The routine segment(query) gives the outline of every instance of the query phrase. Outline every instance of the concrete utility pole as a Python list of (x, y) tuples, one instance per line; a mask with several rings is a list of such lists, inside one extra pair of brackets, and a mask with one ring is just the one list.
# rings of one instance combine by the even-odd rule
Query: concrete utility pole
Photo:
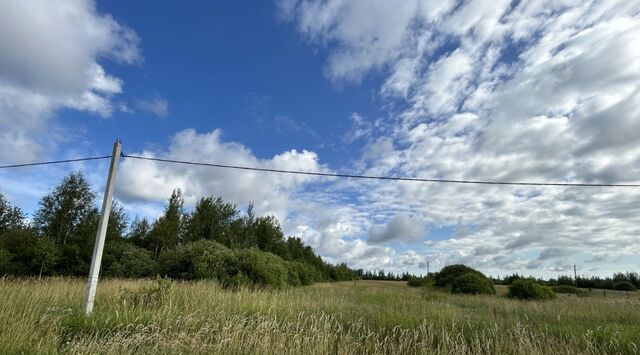
[(577, 277), (576, 264), (573, 265), (574, 270), (574, 274), (575, 286), (577, 289), (578, 285), (578, 281)]
[(106, 184), (102, 209), (97, 232), (87, 286), (85, 294), (84, 307), (85, 314), (89, 314), (92, 312), (97, 286), (106, 234), (111, 207), (116, 174), (121, 153), (121, 142), (117, 139), (114, 145), (110, 165), (108, 178)]
[(429, 276), (430, 272), (429, 267), (430, 269), (430, 265), (428, 260), (427, 262), (427, 276)]

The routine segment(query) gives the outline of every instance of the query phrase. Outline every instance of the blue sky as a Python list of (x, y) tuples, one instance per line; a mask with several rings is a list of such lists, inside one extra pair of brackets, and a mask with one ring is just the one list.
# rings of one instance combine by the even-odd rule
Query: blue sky
[[(152, 142), (165, 144), (168, 136), (188, 126), (200, 132), (221, 129), (226, 140), (241, 142), (260, 158), (267, 158), (290, 148), (318, 151), (326, 163), (348, 164), (340, 144), (341, 134), (348, 130), (350, 113), (357, 111), (374, 117), (380, 114), (375, 96), (376, 86), (370, 82), (342, 87), (325, 79), (322, 70), (325, 54), (306, 45), (287, 23), (279, 20), (276, 4), (263, 1), (183, 4), (168, 2), (154, 5), (152, 12), (146, 4), (117, 2), (98, 2), (98, 11), (111, 14), (118, 21), (134, 29), (141, 39), (143, 62), (132, 67), (104, 61), (105, 70), (124, 80), (125, 97), (135, 104), (136, 100), (165, 100), (169, 106), (169, 114), (163, 119), (144, 111), (133, 114), (120, 112), (105, 120), (86, 120), (86, 113), (70, 111), (60, 116), (62, 123), (86, 125), (88, 139), (107, 147), (114, 137), (121, 137), (128, 151), (138, 151)], [(168, 26), (167, 21), (174, 18), (182, 19)]]
[[(443, 1), (409, 0), (401, 2), (377, 1), (307, 0), (135, 3), (120, 1), (68, 0), (61, 2), (8, 0), (0, 5), (0, 164), (107, 154), (115, 138), (122, 139), (124, 152), (157, 157), (281, 169), (453, 179), (605, 183), (638, 183), (640, 174), (640, 5), (626, 1)], [(467, 186), (344, 180), (184, 167), (123, 159), (115, 194), (132, 217), (155, 217), (173, 188), (181, 188), (189, 207), (201, 195), (221, 196), (242, 208), (255, 200), (257, 212), (277, 216), (288, 234), (300, 236), (330, 262), (346, 262), (353, 267), (422, 273), (427, 260), (434, 270), (451, 263), (466, 263), (492, 274), (519, 273), (552, 276), (571, 271), (574, 262), (585, 275), (640, 269), (640, 191), (634, 189)], [(34, 210), (40, 197), (70, 171), (82, 170), (97, 190), (103, 188), (106, 161), (0, 172), (0, 191), (28, 213)]]

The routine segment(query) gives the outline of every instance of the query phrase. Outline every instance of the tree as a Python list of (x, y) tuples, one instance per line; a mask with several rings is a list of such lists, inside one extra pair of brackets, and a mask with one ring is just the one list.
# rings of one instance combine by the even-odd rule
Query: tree
[(80, 172), (76, 172), (71, 174), (63, 179), (61, 183), (50, 193), (43, 197), (39, 204), (40, 206), (35, 215), (33, 223), (36, 229), (41, 236), (52, 238), (58, 244), (66, 245), (78, 226), (87, 216), (95, 211), (94, 203), (95, 201), (95, 194), (91, 189), (88, 183)]
[(13, 229), (24, 227), (25, 223), (25, 218), (23, 213), (18, 207), (12, 206), (6, 200), (3, 194), (0, 193), (0, 236), (7, 231)]
[(156, 259), (162, 251), (176, 247), (181, 239), (183, 227), (183, 218), (184, 214), (183, 207), (184, 203), (180, 189), (175, 189), (169, 199), (169, 203), (164, 212), (154, 224), (147, 240), (145, 247), (152, 252)]
[(136, 218), (131, 225), (131, 229), (128, 236), (128, 240), (135, 245), (141, 247), (145, 245), (146, 241), (150, 234), (151, 229), (151, 225), (146, 218), (141, 220)]
[(225, 202), (220, 198), (206, 197), (208, 198), (201, 198), (196, 205), (194, 210), (188, 219), (186, 229), (185, 241), (196, 241), (202, 239), (216, 241), (228, 247), (232, 244), (230, 232), (232, 224), (237, 217), (238, 213), (234, 205)]
[(273, 253), (286, 259), (287, 249), (284, 240), (284, 235), (277, 219), (273, 216), (268, 216), (264, 217), (261, 217), (256, 220), (254, 227), (254, 232), (258, 248), (261, 250)]
[(54, 241), (48, 238), (38, 238), (38, 240), (33, 251), (32, 270), (34, 271), (38, 268), (38, 276), (40, 277), (44, 275), (50, 275), (54, 273), (54, 268), (60, 257), (60, 251)]
[(7, 266), (5, 266), (7, 273), (18, 275), (28, 275), (34, 273), (33, 263), (35, 255), (35, 251), (38, 239), (32, 230), (23, 228), (21, 229), (13, 229), (6, 232), (0, 236), (0, 250), (5, 250), (5, 254), (9, 254), (9, 262)]

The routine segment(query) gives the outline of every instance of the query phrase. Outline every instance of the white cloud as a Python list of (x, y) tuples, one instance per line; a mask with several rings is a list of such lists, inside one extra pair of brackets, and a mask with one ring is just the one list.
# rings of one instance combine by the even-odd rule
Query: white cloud
[[(386, 78), (379, 89), (383, 99), (391, 103), (385, 130), (370, 130), (363, 136), (367, 146), (356, 165), (368, 173), (454, 179), (601, 182), (611, 183), (638, 182), (640, 167), (640, 3), (624, 1), (551, 1), (527, 2), (495, 1), (438, 2), (406, 1), (400, 6), (387, 2), (308, 1), (282, 2), (285, 19), (292, 22), (312, 46), (321, 46), (328, 52), (326, 74), (333, 81), (351, 83), (374, 71)], [(368, 219), (380, 223), (399, 213), (420, 216), (424, 223), (453, 229), (452, 238), (427, 242), (420, 255), (437, 267), (452, 262), (465, 262), (499, 274), (534, 267), (540, 274), (564, 270), (573, 262), (599, 261), (605, 266), (600, 270), (616, 270), (616, 257), (640, 256), (640, 191), (630, 189), (529, 188), (395, 183), (391, 182), (358, 184), (340, 182), (336, 190), (360, 192), (351, 215), (368, 217), (358, 221), (359, 239), (365, 236)], [(389, 225), (373, 228), (373, 241), (386, 239)], [(398, 266), (399, 255), (388, 254), (394, 261)]]
[[(173, 189), (180, 188), (187, 203), (192, 205), (202, 196), (221, 196), (226, 200), (241, 206), (255, 201), (256, 212), (272, 214), (282, 220), (286, 218), (291, 196), (305, 183), (313, 181), (312, 177), (306, 176), (268, 173), (252, 171), (180, 165), (128, 159), (121, 164), (118, 194), (125, 200), (165, 201)], [(166, 151), (144, 151), (136, 154), (145, 156), (181, 160), (274, 169), (310, 171), (324, 171), (315, 152), (290, 150), (276, 155), (268, 159), (260, 159), (240, 143), (223, 141), (219, 130), (200, 134), (191, 128), (175, 133)]]
[(89, 0), (71, 0), (60, 3), (41, 0), (27, 2), (15, 0), (8, 0), (0, 4), (0, 130), (1, 134), (0, 159), (8, 161), (30, 161), (50, 150), (61, 139), (61, 135), (50, 134), (60, 130), (50, 121), (57, 110), (65, 107), (89, 112), (105, 117), (110, 115), (115, 107), (111, 97), (122, 92), (122, 80), (107, 74), (97, 61), (103, 57), (127, 64), (132, 64), (142, 60), (138, 47), (139, 40), (132, 30), (120, 24), (110, 16), (98, 14), (94, 2)]
[(419, 218), (413, 218), (403, 213), (399, 213), (391, 219), (383, 226), (374, 225), (369, 230), (369, 236), (368, 241), (375, 244), (393, 241), (398, 241), (408, 243), (413, 243), (422, 241), (425, 235), (422, 223)]
[(169, 112), (169, 106), (167, 101), (163, 99), (157, 98), (147, 100), (136, 100), (136, 108), (142, 111), (156, 116), (162, 118), (168, 116)]

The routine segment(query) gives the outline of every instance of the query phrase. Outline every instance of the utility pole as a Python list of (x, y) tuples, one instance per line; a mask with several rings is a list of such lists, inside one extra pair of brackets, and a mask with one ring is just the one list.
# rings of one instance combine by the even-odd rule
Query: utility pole
[(578, 286), (578, 282), (576, 268), (576, 264), (573, 265), (574, 271), (574, 275), (575, 285), (576, 289)]
[(108, 178), (107, 178), (101, 214), (97, 232), (87, 286), (85, 294), (84, 307), (85, 314), (89, 314), (92, 312), (100, 270), (102, 257), (111, 207), (116, 174), (121, 152), (121, 142), (117, 139), (114, 144), (110, 165)]
[(430, 270), (429, 272), (430, 266), (429, 261), (427, 261), (427, 276), (429, 276), (430, 272)]

